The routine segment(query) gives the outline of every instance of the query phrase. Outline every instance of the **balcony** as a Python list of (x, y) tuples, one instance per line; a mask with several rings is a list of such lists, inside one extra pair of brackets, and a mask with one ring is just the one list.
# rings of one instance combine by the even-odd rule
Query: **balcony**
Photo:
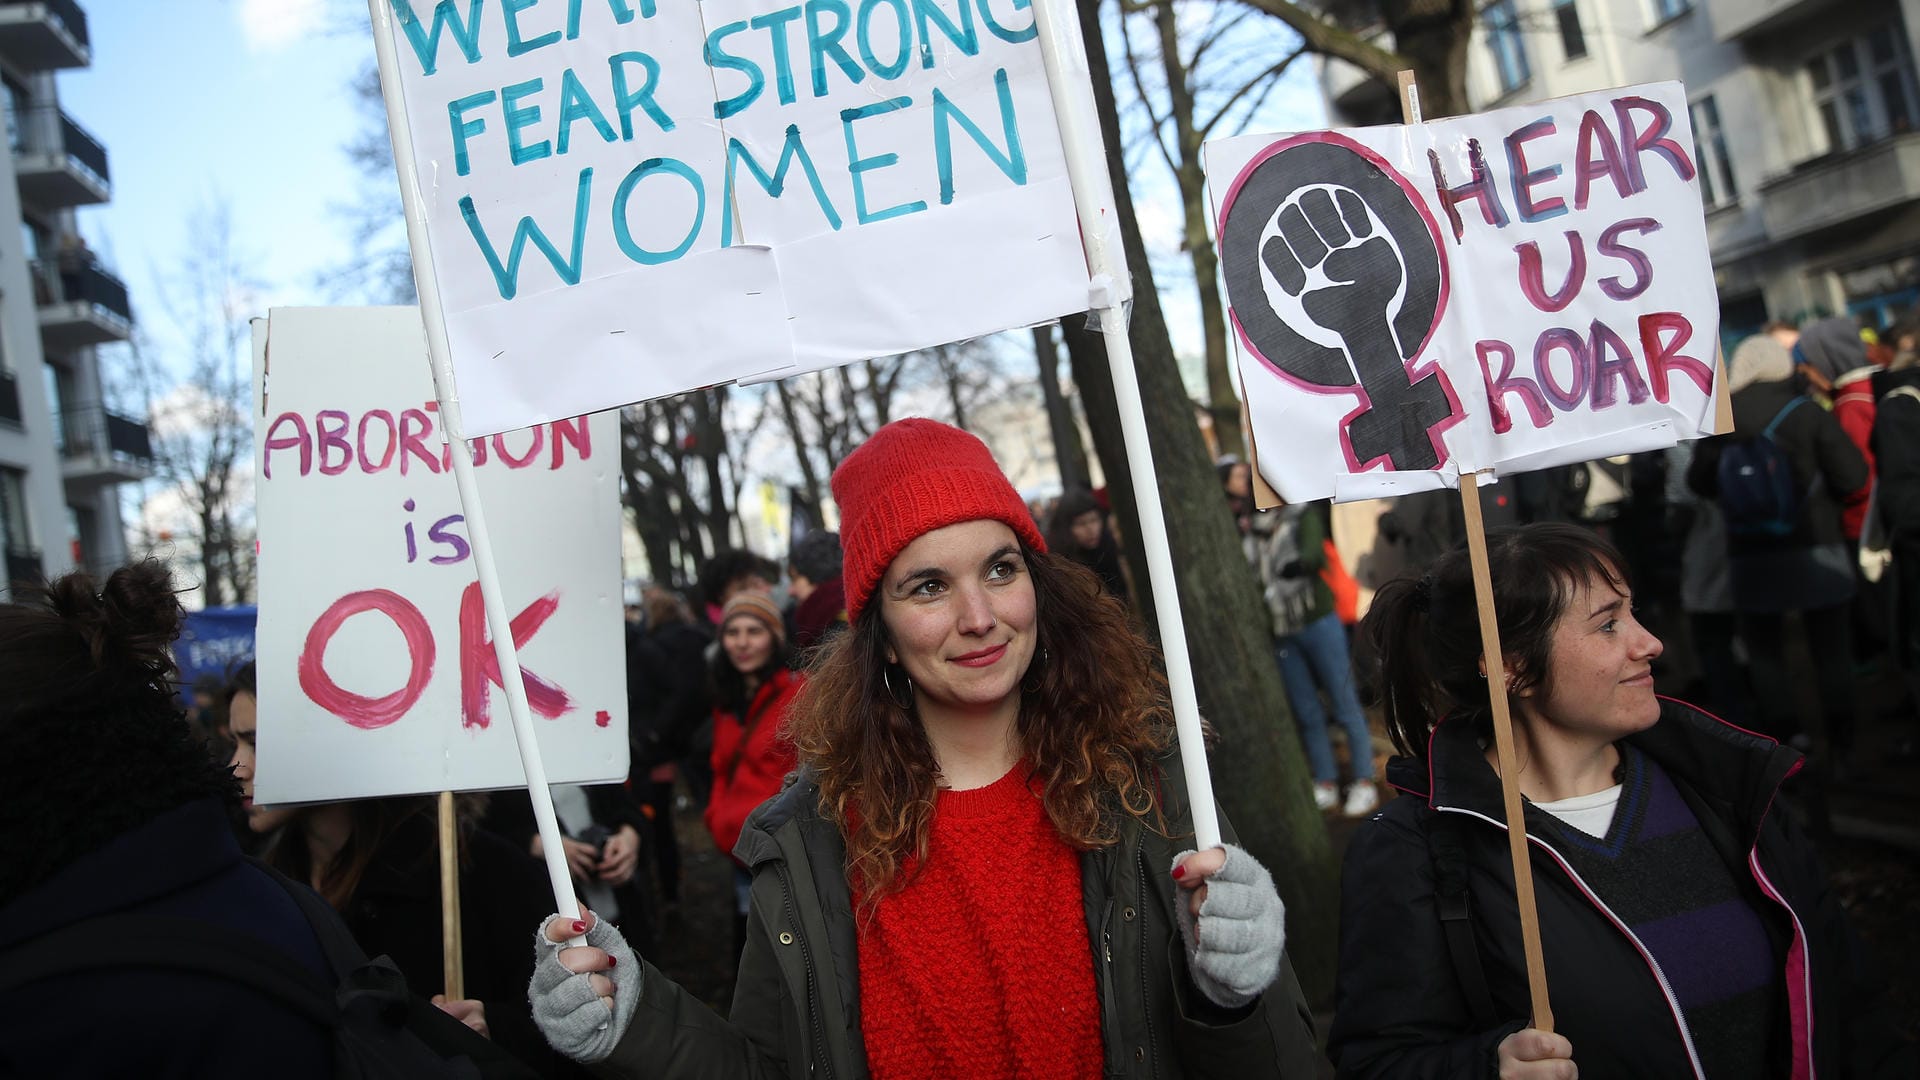
[(46, 211), (103, 203), (109, 200), (111, 191), (107, 152), (100, 142), (55, 106), (37, 106), (19, 112), (13, 119), (14, 161), (22, 201)]
[(1920, 198), (1920, 132), (1887, 138), (1846, 152), (1830, 154), (1802, 163), (1790, 172), (1762, 182), (1763, 214), (1770, 240), (1780, 240), (1825, 229)]
[(1822, 13), (1836, 12), (1844, 6), (1842, 0), (1705, 0), (1704, 5), (1716, 38), (1721, 43), (1730, 43), (1741, 39), (1773, 34), (1797, 26)]
[(0, 57), (23, 72), (31, 73), (87, 66), (90, 62), (90, 47), (85, 14), (74, 0), (0, 0)]
[(126, 286), (83, 248), (73, 254), (51, 261), (36, 261), (32, 266), (42, 343), (50, 358), (87, 346), (127, 340), (131, 334), (131, 315)]
[(12, 371), (0, 370), (0, 423), (6, 423), (16, 427), (24, 423), (17, 378)]
[(68, 484), (76, 487), (135, 482), (151, 476), (153, 455), (148, 427), (144, 423), (120, 416), (98, 406), (89, 406), (65, 411), (61, 418), (60, 443), (64, 478)]

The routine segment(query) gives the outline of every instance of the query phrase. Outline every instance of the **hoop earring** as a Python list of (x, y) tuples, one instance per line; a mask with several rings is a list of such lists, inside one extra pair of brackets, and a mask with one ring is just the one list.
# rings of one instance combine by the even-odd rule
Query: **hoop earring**
[(1029, 669), (1021, 684), (1022, 689), (1028, 693), (1037, 693), (1041, 688), (1045, 668), (1050, 658), (1047, 650), (1043, 645), (1039, 651), (1037, 659), (1038, 663), (1030, 663)]
[(890, 698), (902, 711), (911, 712), (914, 704), (914, 687), (908, 674), (902, 669), (902, 677), (906, 684), (905, 697), (895, 688), (891, 678), (892, 666), (884, 666), (882, 670), (883, 683)]

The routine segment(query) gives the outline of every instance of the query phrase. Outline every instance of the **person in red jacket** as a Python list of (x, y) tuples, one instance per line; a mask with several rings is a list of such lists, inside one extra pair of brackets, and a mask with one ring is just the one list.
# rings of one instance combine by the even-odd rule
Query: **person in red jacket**
[[(805, 679), (789, 669), (783, 618), (771, 600), (757, 592), (741, 592), (725, 603), (720, 623), (720, 651), (713, 661), (714, 721), (712, 754), (713, 785), (704, 820), (721, 851), (732, 855), (748, 816), (762, 803), (780, 792), (785, 777), (797, 766), (797, 756), (784, 730), (787, 714)], [(750, 879), (744, 866), (736, 865), (735, 944), (744, 946)]]
[(1842, 316), (1821, 320), (1806, 327), (1793, 347), (1797, 370), (1830, 404), (1833, 415), (1867, 463), (1869, 482), (1853, 493), (1842, 493), (1842, 532), (1849, 542), (1857, 544), (1863, 527), (1875, 464), (1870, 440), (1877, 408), (1872, 376), (1885, 366), (1862, 337), (1859, 325), (1852, 317)]

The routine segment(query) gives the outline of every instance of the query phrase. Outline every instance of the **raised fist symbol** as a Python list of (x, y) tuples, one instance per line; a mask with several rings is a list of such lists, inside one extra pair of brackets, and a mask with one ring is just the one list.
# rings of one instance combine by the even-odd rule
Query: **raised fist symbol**
[(1221, 222), (1222, 257), (1230, 305), (1247, 345), (1270, 366), (1294, 382), (1318, 393), (1356, 393), (1363, 405), (1346, 419), (1344, 432), (1355, 464), (1363, 468), (1382, 459), (1394, 470), (1434, 469), (1441, 461), (1438, 432), (1457, 412), (1451, 391), (1438, 367), (1415, 380), (1409, 369), (1439, 321), (1444, 306), (1446, 266), (1436, 230), (1404, 183), (1360, 145), (1332, 133), (1290, 140), (1252, 162), (1234, 184)]

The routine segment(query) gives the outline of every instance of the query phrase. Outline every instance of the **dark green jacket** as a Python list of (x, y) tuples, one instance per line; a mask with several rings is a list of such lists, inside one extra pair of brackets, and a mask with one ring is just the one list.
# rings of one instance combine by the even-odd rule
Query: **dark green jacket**
[[(630, 1028), (612, 1055), (595, 1070), (616, 1077), (867, 1078), (868, 1072), (860, 1025), (856, 934), (844, 864), (844, 845), (835, 825), (818, 815), (818, 787), (804, 769), (782, 793), (755, 811), (734, 853), (754, 871), (747, 939), (730, 1020), (723, 1020), (644, 961), (642, 996)], [(1215, 1077), (1313, 1077), (1318, 1066), (1311, 1017), (1289, 963), (1266, 994), (1245, 1009), (1230, 1014), (1206, 1001), (1192, 985), (1173, 916), (1172, 858), (1191, 844), (1167, 839), (1121, 814), (1119, 843), (1081, 856), (1083, 898), (1101, 1002), (1106, 1077), (1142, 1078)], [(1191, 833), (1179, 758), (1169, 755), (1160, 778), (1171, 834)]]

